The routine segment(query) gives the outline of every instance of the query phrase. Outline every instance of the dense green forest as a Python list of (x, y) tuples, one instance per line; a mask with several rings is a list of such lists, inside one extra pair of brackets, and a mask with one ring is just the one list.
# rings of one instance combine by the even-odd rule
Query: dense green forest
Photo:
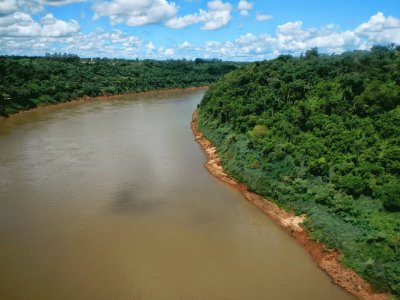
[(356, 271), (380, 291), (387, 291), (400, 296), (400, 58), (400, 46), (391, 45), (387, 47), (375, 46), (369, 51), (357, 51), (344, 53), (340, 55), (321, 55), (315, 48), (298, 57), (283, 55), (273, 60), (253, 63), (226, 75), (223, 79), (212, 85), (204, 97), (198, 109), (199, 128), (214, 143), (228, 173), (235, 178), (247, 184), (249, 188), (282, 206), (299, 214), (305, 213), (308, 217), (304, 225), (311, 233), (312, 238), (342, 252), (342, 263)]
[(181, 60), (156, 61), (150, 60), (141, 61), (137, 60), (109, 59), (81, 59), (76, 55), (56, 54), (43, 57), (0, 57), (0, 115), (6, 115), (38, 106), (67, 101), (86, 96), (92, 96), (108, 95), (171, 88), (182, 88), (208, 85), (241, 65), (240, 63), (224, 62), (214, 59), (208, 60), (199, 58), (193, 61)]

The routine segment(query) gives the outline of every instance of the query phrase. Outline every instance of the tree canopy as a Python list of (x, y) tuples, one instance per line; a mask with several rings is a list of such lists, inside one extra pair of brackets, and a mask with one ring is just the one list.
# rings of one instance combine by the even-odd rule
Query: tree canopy
[(82, 59), (75, 55), (61, 54), (47, 55), (43, 57), (0, 57), (0, 115), (5, 115), (43, 105), (73, 100), (81, 97), (107, 95), (171, 88), (182, 88), (208, 85), (218, 79), (223, 75), (239, 67), (241, 63), (225, 62), (218, 60), (197, 59), (194, 61), (180, 60), (157, 61), (151, 60), (132, 60), (99, 58), (93, 59)]
[(215, 144), (224, 166), (230, 175), (247, 184), (250, 189), (297, 213), (306, 213), (308, 217), (304, 225), (310, 230), (312, 238), (323, 242), (330, 247), (341, 251), (343, 263), (358, 272), (380, 291), (387, 291), (400, 296), (400, 66), (400, 47), (391, 45), (386, 47), (376, 46), (369, 51), (357, 51), (344, 53), (340, 55), (322, 55), (315, 49), (309, 50), (302, 57), (280, 56), (273, 60), (253, 63), (229, 74), (211, 86), (204, 96), (198, 111), (199, 128)]

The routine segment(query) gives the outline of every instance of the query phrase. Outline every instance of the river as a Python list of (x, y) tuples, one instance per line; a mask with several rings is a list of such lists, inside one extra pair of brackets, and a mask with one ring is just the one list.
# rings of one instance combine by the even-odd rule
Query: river
[(193, 137), (190, 126), (191, 116), (205, 91), (175, 91), (113, 97), (107, 100), (92, 100), (85, 103), (69, 103), (23, 113), (0, 121), (0, 299), (271, 299), (353, 299), (347, 293), (332, 283), (329, 277), (320, 270), (301, 246), (260, 211), (247, 202), (239, 192), (210, 175), (203, 167), (205, 156)]

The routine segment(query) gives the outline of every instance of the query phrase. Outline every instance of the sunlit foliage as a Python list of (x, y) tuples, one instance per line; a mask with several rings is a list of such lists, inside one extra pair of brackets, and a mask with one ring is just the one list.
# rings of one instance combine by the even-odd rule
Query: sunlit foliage
[(157, 61), (149, 60), (95, 59), (81, 59), (77, 56), (64, 54), (56, 54), (38, 58), (24, 57), (0, 57), (0, 115), (5, 115), (39, 106), (68, 101), (79, 98), (89, 96), (111, 95), (132, 92), (138, 92), (171, 88), (182, 88), (208, 85), (218, 79), (223, 75), (237, 68), (241, 63), (223, 62), (219, 60), (196, 59), (195, 61), (179, 60)]
[(216, 146), (226, 169), (233, 177), (246, 183), (250, 189), (297, 213), (306, 213), (308, 217), (305, 225), (311, 232), (312, 237), (343, 253), (343, 263), (355, 270), (374, 285), (378, 290), (400, 295), (400, 66), (400, 48), (392, 45), (387, 47), (375, 46), (369, 51), (358, 51), (335, 55), (320, 55), (316, 49), (309, 50), (302, 57), (281, 56), (273, 60), (253, 63), (229, 74), (213, 85), (205, 95), (199, 107), (199, 127)]

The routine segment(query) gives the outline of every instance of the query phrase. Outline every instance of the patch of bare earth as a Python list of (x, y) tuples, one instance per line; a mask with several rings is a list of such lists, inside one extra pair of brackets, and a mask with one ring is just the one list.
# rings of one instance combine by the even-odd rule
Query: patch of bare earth
[(310, 254), (319, 267), (327, 273), (331, 277), (334, 282), (358, 298), (378, 300), (388, 299), (388, 295), (374, 292), (370, 284), (369, 284), (353, 271), (345, 267), (339, 262), (340, 252), (331, 250), (321, 243), (313, 240), (309, 237), (309, 233), (301, 226), (306, 217), (305, 215), (297, 216), (292, 213), (286, 211), (270, 201), (254, 193), (249, 191), (245, 185), (236, 181), (225, 173), (215, 148), (211, 142), (205, 138), (198, 128), (197, 119), (197, 112), (194, 112), (192, 119), (192, 130), (196, 140), (200, 145), (207, 155), (207, 160), (204, 165), (210, 173), (222, 181), (229, 184), (241, 191), (245, 198), (271, 218), (280, 226), (293, 236), (297, 241), (301, 243)]

